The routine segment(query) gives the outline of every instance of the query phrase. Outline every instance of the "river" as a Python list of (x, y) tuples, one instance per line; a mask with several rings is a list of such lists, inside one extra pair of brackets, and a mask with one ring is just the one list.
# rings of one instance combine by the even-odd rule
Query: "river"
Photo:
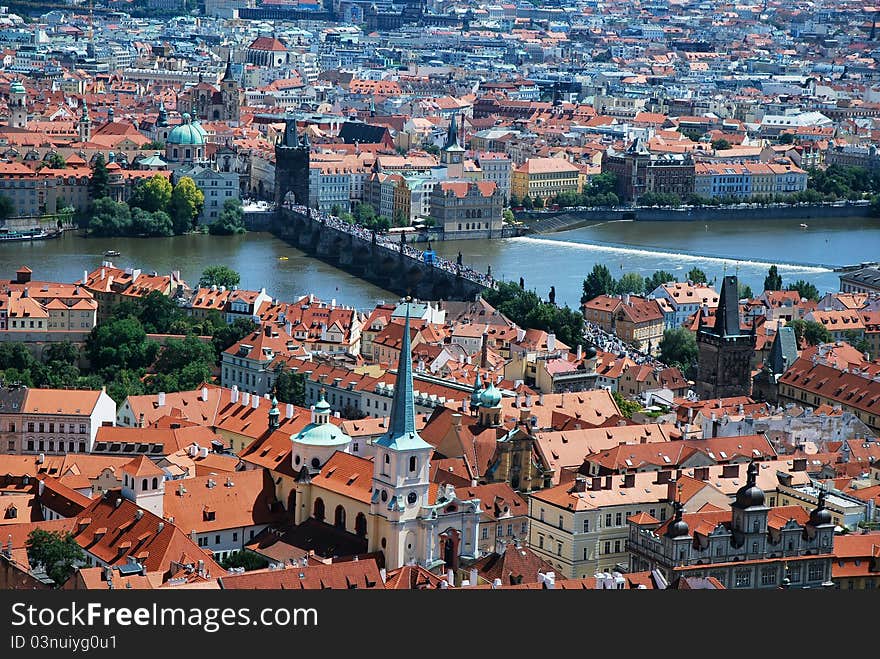
[[(810, 226), (801, 229), (799, 220), (778, 220), (704, 223), (684, 222), (603, 222), (560, 233), (496, 240), (452, 241), (433, 244), (439, 253), (453, 260), (460, 250), (465, 262), (485, 272), (490, 264), (493, 276), (518, 281), (522, 275), (528, 288), (544, 296), (555, 284), (558, 304), (578, 305), (584, 278), (596, 263), (606, 263), (616, 278), (627, 271), (649, 276), (656, 270), (664, 269), (683, 279), (694, 265), (705, 271), (710, 280), (735, 273), (758, 294), (770, 264), (777, 264), (785, 284), (803, 278), (813, 282), (822, 293), (839, 289), (839, 278), (831, 267), (880, 259), (880, 220), (850, 218), (824, 220), (805, 220)], [(280, 299), (289, 300), (307, 292), (360, 309), (371, 309), (378, 301), (394, 299), (394, 295), (313, 258), (266, 233), (251, 233), (241, 236), (194, 235), (169, 238), (83, 238), (70, 232), (60, 239), (29, 243), (0, 243), (0, 277), (12, 278), (17, 267), (28, 264), (35, 280), (76, 281), (84, 271), (100, 267), (105, 249), (118, 250), (122, 256), (111, 259), (115, 265), (165, 273), (177, 269), (188, 283), (196, 283), (202, 270), (209, 265), (225, 264), (241, 273), (241, 288), (265, 289)]]

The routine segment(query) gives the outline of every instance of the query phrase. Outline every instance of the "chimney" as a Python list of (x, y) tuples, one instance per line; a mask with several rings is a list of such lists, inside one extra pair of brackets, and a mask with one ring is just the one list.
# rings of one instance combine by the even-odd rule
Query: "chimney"
[(294, 411), (294, 407), (292, 403), (287, 403), (285, 407), (285, 418), (290, 419), (294, 418), (293, 417)]
[(606, 477), (605, 475), (605, 480), (603, 489), (609, 490), (612, 489), (613, 485), (612, 479), (612, 475), (607, 475)]
[(520, 423), (525, 424), (529, 424), (530, 414), (530, 410), (526, 407), (522, 407), (519, 411), (519, 419)]
[(624, 475), (623, 488), (631, 488), (635, 487), (635, 473), (629, 473)]
[(791, 471), (796, 472), (806, 471), (807, 463), (807, 458), (797, 458), (793, 460), (793, 465)]
[(581, 474), (577, 474), (574, 483), (573, 487), (572, 492), (585, 492), (587, 488), (586, 489), (587, 478)]
[(259, 409), (260, 397), (254, 394), (251, 398), (251, 405), (253, 409)]
[(667, 482), (667, 500), (672, 501), (676, 500), (677, 494), (677, 482), (673, 479)]
[(452, 414), (453, 426), (457, 428), (460, 428), (462, 424), (462, 415), (457, 413), (453, 413), (455, 414)]
[(531, 394), (526, 394), (525, 397), (525, 407), (527, 408), (531, 408), (532, 404), (532, 398)]
[(582, 345), (578, 343), (576, 354), (576, 361), (581, 361), (581, 360), (583, 356), (583, 352)]
[(207, 402), (208, 398), (208, 388), (204, 385), (201, 389), (201, 400), (205, 402)]
[(488, 333), (484, 331), (482, 335), (481, 349), (480, 364), (480, 368), (484, 369), (488, 368)]
[(145, 420), (144, 413), (140, 413), (139, 415), (138, 426), (140, 428), (144, 428), (145, 426)]
[(164, 407), (165, 405), (165, 392), (159, 392), (157, 395), (157, 403), (158, 407)]
[(657, 473), (657, 477), (656, 484), (664, 484), (669, 482), (671, 474), (669, 470), (662, 470)]
[(555, 333), (550, 332), (552, 333), (548, 333), (546, 341), (547, 347), (548, 352), (553, 352), (556, 348), (556, 337)]
[(478, 570), (475, 568), (471, 568), (469, 575), (469, 581), (471, 586), (478, 586)]
[(84, 284), (87, 282), (88, 278), (88, 273), (85, 269), (83, 272), (83, 273), (82, 283)]
[(709, 466), (702, 466), (694, 468), (694, 477), (696, 480), (707, 481), (709, 478)]
[(379, 572), (383, 583), (385, 583), (387, 578), (387, 573), (385, 568), (381, 568)]
[(233, 403), (237, 403), (239, 399), (239, 391), (237, 385), (233, 385), (231, 391), (231, 402)]
[(730, 479), (737, 478), (739, 474), (739, 464), (728, 464), (722, 466), (722, 473), (721, 477), (726, 479)]
[(447, 570), (446, 578), (446, 582), (447, 582), (449, 586), (454, 586), (454, 573), (452, 569), (448, 569), (450, 570)]
[(591, 486), (591, 490), (596, 491), (601, 489), (601, 481), (602, 481), (601, 477), (593, 477), (592, 479)]
[(241, 402), (242, 406), (248, 407), (250, 396), (249, 392), (244, 391), (242, 392), (241, 393)]

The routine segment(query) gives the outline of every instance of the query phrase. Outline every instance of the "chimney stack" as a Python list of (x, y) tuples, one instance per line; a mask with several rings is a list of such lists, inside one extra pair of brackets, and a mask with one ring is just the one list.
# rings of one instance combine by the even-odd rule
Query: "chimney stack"
[(629, 473), (624, 475), (623, 488), (631, 488), (635, 487), (635, 473)]
[(585, 492), (587, 488), (586, 487), (587, 480), (586, 476), (577, 473), (574, 483), (573, 487), (572, 492)]

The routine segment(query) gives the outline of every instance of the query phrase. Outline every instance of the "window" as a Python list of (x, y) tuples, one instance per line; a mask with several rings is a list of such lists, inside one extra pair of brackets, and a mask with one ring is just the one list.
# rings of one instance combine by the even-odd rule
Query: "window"
[(233, 532), (232, 537), (233, 542), (237, 542), (238, 540), (238, 532)]
[(409, 460), (409, 471), (412, 472), (416, 472), (417, 470), (417, 461), (416, 457), (412, 456)]
[(540, 521), (544, 522), (544, 516), (545, 512), (543, 508), (540, 509), (539, 517)]
[(557, 555), (561, 556), (562, 552), (562, 543), (557, 543)]
[(583, 522), (583, 532), (588, 534), (589, 530), (589, 519), (584, 519)]
[(758, 553), (758, 542), (752, 542), (752, 553)]
[(544, 546), (544, 536), (539, 536), (539, 548), (543, 548)]
[(606, 541), (605, 543), (604, 541), (604, 549), (603, 553), (606, 554), (610, 554), (611, 552), (611, 543), (610, 541)]
[(198, 546), (201, 547), (206, 547), (208, 543), (206, 537), (199, 537), (198, 540)]
[(777, 578), (777, 574), (775, 566), (766, 566), (761, 569), (761, 584), (765, 586), (770, 585), (775, 585)]
[(621, 526), (622, 524), (622, 514), (621, 512), (617, 512), (615, 516), (615, 526)]
[(660, 521), (665, 521), (667, 515), (666, 513), (666, 509), (665, 507), (660, 509)]
[(44, 431), (45, 426), (43, 422), (40, 422), (39, 425), (39, 432), (41, 433), (45, 432)]
[(86, 424), (80, 424), (79, 429), (79, 433), (82, 434), (86, 434), (87, 430), (86, 429)]
[(527, 521), (526, 523), (525, 521), (521, 523), (521, 535), (525, 536), (527, 532)]
[(558, 519), (558, 528), (563, 529), (564, 529), (564, 522), (563, 517), (561, 514)]
[(488, 538), (488, 527), (486, 527), (484, 526), (482, 530), (482, 539), (484, 539), (484, 540)]
[(621, 542), (619, 539), (614, 541), (614, 552), (616, 553), (620, 553), (621, 549)]
[(219, 546), (221, 537), (220, 535), (215, 535), (215, 539), (214, 544)]
[(734, 587), (739, 588), (743, 588), (750, 587), (751, 583), (751, 571), (748, 569), (739, 569), (735, 571)]
[(792, 583), (796, 583), (801, 581), (801, 566), (790, 566), (788, 570), (788, 576), (791, 582)]
[(609, 513), (605, 515), (605, 527), (607, 528), (612, 526), (612, 515)]
[(808, 568), (808, 581), (818, 581), (824, 579), (825, 571), (823, 563), (811, 563)]
[(503, 528), (501, 524), (496, 525), (496, 535), (497, 537), (501, 537), (503, 532)]

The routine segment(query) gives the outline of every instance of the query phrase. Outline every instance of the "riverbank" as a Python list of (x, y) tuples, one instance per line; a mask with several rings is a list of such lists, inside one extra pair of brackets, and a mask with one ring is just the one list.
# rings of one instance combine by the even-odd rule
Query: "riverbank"
[(642, 222), (704, 222), (741, 221), (775, 219), (782, 220), (797, 219), (802, 221), (813, 220), (827, 220), (839, 218), (862, 218), (878, 222), (878, 218), (870, 217), (870, 202), (837, 202), (833, 204), (761, 205), (685, 207), (677, 208), (634, 207), (609, 209), (561, 209), (554, 211), (528, 211), (517, 214), (516, 218), (522, 223), (523, 234), (551, 233), (579, 228), (597, 222), (631, 221)]

